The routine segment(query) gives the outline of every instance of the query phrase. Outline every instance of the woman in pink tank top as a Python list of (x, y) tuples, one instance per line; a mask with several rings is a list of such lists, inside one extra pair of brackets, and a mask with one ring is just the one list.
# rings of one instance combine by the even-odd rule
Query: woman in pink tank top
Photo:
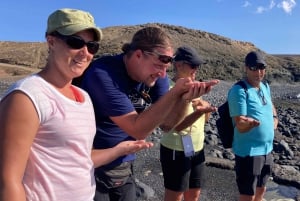
[(94, 168), (100, 166), (113, 160), (121, 155), (130, 153), (153, 146), (145, 141), (129, 141), (123, 142), (110, 149), (92, 151), (92, 145), (95, 132), (95, 122), (93, 106), (89, 97), (86, 92), (72, 85), (72, 79), (81, 75), (88, 66), (97, 52), (102, 35), (101, 31), (95, 24), (94, 19), (88, 12), (72, 9), (60, 9), (52, 13), (48, 19), (46, 34), (49, 55), (45, 67), (39, 72), (14, 83), (3, 96), (0, 103), (0, 201), (11, 201), (92, 201), (95, 193)]

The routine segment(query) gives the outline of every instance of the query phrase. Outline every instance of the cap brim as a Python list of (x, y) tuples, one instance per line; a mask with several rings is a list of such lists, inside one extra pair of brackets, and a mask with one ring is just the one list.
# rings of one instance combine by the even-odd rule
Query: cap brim
[(206, 64), (206, 62), (202, 60), (193, 60), (189, 62), (191, 64), (195, 66), (199, 66), (203, 64)]
[(259, 60), (255, 63), (260, 64), (264, 64), (262, 65), (266, 66), (268, 65), (264, 62), (266, 61)]
[(81, 31), (91, 29), (89, 30), (93, 30), (96, 35), (96, 41), (100, 41), (102, 38), (102, 33), (101, 29), (97, 28), (93, 26), (80, 25), (76, 24), (78, 25), (70, 25), (65, 27), (59, 28), (55, 31), (58, 31), (60, 34), (65, 35), (72, 35)]

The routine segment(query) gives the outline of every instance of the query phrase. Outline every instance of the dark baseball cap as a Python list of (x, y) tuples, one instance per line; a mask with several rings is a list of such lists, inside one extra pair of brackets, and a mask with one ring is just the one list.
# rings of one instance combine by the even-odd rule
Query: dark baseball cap
[(256, 51), (252, 51), (248, 53), (245, 58), (245, 65), (249, 67), (256, 66), (258, 65), (256, 64), (263, 64), (264, 66), (268, 66), (267, 65), (262, 54), (260, 52)]
[(193, 66), (199, 66), (206, 63), (197, 52), (194, 48), (187, 46), (182, 46), (178, 48), (175, 54), (174, 61), (184, 61), (189, 64)]

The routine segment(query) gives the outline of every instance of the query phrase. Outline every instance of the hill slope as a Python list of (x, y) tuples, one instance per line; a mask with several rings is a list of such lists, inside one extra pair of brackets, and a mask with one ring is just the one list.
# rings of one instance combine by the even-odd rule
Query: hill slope
[[(120, 53), (123, 44), (130, 41), (134, 33), (138, 30), (146, 26), (158, 26), (164, 28), (171, 36), (175, 48), (181, 45), (190, 45), (197, 49), (200, 54), (207, 60), (207, 64), (202, 69), (198, 76), (199, 79), (206, 79), (213, 78), (225, 80), (235, 80), (241, 77), (242, 68), (244, 65), (244, 58), (247, 53), (252, 50), (260, 49), (250, 42), (237, 41), (221, 36), (203, 31), (185, 28), (185, 27), (162, 24), (154, 23), (156, 24), (147, 24), (132, 26), (120, 26), (108, 27), (103, 29), (104, 38), (101, 44), (99, 51), (96, 56), (100, 56), (104, 54), (113, 54)], [(19, 65), (31, 68), (42, 68), (45, 64), (47, 53), (47, 47), (45, 43), (19, 42), (14, 42), (0, 41), (0, 63), (6, 63), (15, 65)], [(300, 55), (272, 55), (266, 54), (266, 59), (268, 64), (267, 79), (271, 81), (282, 82), (300, 82)]]

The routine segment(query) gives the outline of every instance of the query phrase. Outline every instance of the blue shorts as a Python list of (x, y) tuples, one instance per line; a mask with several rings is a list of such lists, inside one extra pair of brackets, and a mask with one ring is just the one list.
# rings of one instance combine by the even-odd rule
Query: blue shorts
[(235, 158), (235, 162), (236, 180), (239, 191), (240, 194), (247, 195), (255, 195), (256, 187), (262, 187), (266, 186), (266, 184), (272, 172), (273, 159), (271, 153), (267, 154), (269, 155), (255, 156), (249, 157), (251, 156), (241, 157), (236, 155)]
[(200, 188), (204, 181), (204, 177), (205, 159), (204, 151), (203, 149), (200, 151), (195, 153), (195, 155), (191, 157), (185, 157), (184, 152), (182, 151), (178, 151), (172, 150), (161, 145), (160, 150), (160, 159), (162, 167), (165, 188), (174, 191), (179, 192), (183, 192), (189, 189), (194, 188)]

